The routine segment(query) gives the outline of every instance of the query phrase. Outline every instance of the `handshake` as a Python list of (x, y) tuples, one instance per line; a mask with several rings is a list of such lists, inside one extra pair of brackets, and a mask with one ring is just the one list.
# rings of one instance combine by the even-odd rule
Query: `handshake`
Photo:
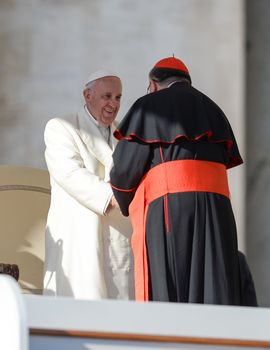
[(107, 207), (106, 214), (110, 212), (111, 210), (115, 208), (119, 210), (120, 210), (120, 209), (119, 205), (114, 196), (113, 195), (110, 201), (108, 206)]

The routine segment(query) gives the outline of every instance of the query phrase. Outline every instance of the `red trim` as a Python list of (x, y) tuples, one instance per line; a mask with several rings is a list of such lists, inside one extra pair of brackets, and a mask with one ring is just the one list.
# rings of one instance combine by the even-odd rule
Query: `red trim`
[[(123, 136), (119, 130), (117, 128), (114, 133), (115, 138), (118, 140), (126, 139), (124, 140), (130, 141), (134, 139), (135, 138), (146, 143), (150, 143), (173, 144), (177, 139), (182, 138), (183, 138), (190, 142), (199, 140), (205, 136), (207, 136), (209, 142), (218, 143), (225, 143), (227, 146), (227, 150), (230, 151), (233, 145), (233, 141), (229, 139), (230, 140), (212, 140), (213, 133), (210, 131), (208, 131), (194, 138), (190, 138), (187, 136), (183, 134), (176, 135), (176, 137), (170, 141), (158, 140), (146, 140), (134, 133), (130, 133), (129, 136)], [(230, 160), (229, 164), (226, 165), (228, 169), (241, 164), (243, 163), (243, 160), (239, 157), (231, 157)]]
[(146, 143), (158, 143), (171, 144), (175, 143), (176, 140), (180, 138), (184, 138), (189, 141), (196, 141), (205, 136), (207, 136), (209, 141), (216, 143), (220, 143), (224, 142), (228, 145), (228, 149), (231, 149), (233, 142), (232, 140), (219, 140), (215, 141), (210, 139), (213, 135), (212, 131), (208, 131), (194, 138), (190, 138), (187, 136), (183, 134), (176, 135), (175, 138), (170, 141), (158, 140), (146, 140), (134, 133), (130, 133), (128, 137), (127, 136), (123, 136), (119, 130), (117, 128), (114, 133), (115, 138), (119, 140), (124, 139), (128, 141), (131, 141), (134, 137)]
[[(195, 160), (176, 160), (162, 163), (151, 169), (145, 176), (136, 190), (135, 196), (129, 207), (129, 211), (133, 227), (132, 244), (134, 259), (135, 285), (136, 301), (148, 301), (148, 267), (146, 243), (146, 234), (145, 230), (148, 207), (150, 203), (156, 199), (171, 193), (190, 192), (210, 192), (220, 194), (229, 198), (229, 190), (226, 169), (223, 164), (214, 162)], [(165, 208), (165, 215), (166, 227), (169, 222), (167, 216), (167, 205), (165, 200), (164, 204)]]
[(170, 226), (169, 213), (168, 198), (168, 194), (165, 194), (164, 197), (164, 214), (166, 229), (166, 230), (167, 235), (170, 231)]
[(122, 189), (117, 187), (111, 184), (113, 183), (110, 182), (111, 187), (115, 189), (116, 190), (123, 192), (134, 192), (136, 189), (136, 187), (131, 189)]
[(160, 155), (162, 163), (164, 162), (164, 156), (163, 151), (161, 146), (161, 144), (159, 148), (160, 152)]
[[(166, 229), (167, 234), (168, 234), (170, 230), (169, 217), (169, 213), (168, 200), (168, 196), (166, 193), (164, 196), (164, 214)], [(163, 151), (161, 146), (161, 144), (159, 148), (160, 152), (160, 155), (162, 163), (164, 163), (164, 156)]]

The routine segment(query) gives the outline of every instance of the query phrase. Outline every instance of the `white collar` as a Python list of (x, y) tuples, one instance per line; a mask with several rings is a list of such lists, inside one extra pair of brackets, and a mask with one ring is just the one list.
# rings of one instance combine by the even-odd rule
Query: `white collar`
[(178, 80), (176, 81), (171, 82), (167, 87), (168, 87), (168, 88), (174, 84), (181, 81)]

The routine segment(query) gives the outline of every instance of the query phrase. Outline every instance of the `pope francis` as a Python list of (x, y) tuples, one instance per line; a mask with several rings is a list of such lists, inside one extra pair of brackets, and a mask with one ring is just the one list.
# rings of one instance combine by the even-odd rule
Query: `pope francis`
[(112, 155), (116, 141), (112, 136), (116, 127), (115, 120), (120, 104), (122, 89), (121, 80), (113, 73), (102, 70), (91, 75), (86, 84), (83, 93), (86, 105), (77, 113), (49, 120), (46, 126), (44, 137), (46, 146), (45, 155), (46, 161), (50, 175), (51, 187), (51, 199), (46, 228), (44, 285), (43, 295), (67, 296), (79, 299), (102, 299), (106, 298), (123, 299), (134, 299), (133, 264), (133, 258), (130, 246), (131, 226), (128, 218), (122, 216), (109, 183), (109, 173), (112, 166)]

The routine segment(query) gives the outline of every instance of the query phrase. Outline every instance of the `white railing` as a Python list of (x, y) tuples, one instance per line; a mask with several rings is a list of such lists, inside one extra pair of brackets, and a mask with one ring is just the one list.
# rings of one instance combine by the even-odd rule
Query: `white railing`
[(270, 348), (270, 310), (262, 308), (200, 305), (190, 304), (160, 303), (140, 303), (124, 301), (80, 301), (67, 298), (59, 298), (24, 295), (29, 317), (30, 343), (30, 350), (58, 349), (71, 350), (83, 349), (100, 350), (156, 349), (160, 350), (167, 349), (249, 349)]
[(160, 350), (171, 349), (253, 349), (270, 348), (270, 309), (262, 308), (185, 304), (165, 303), (140, 303), (124, 301), (98, 301), (76, 300), (69, 298), (60, 298), (31, 295), (23, 295), (17, 283), (12, 277), (0, 275), (0, 350), (125, 350), (156, 349)]
[(28, 345), (29, 335), (28, 324), (26, 316), (27, 315), (24, 300), (21, 291), (17, 283), (14, 278), (6, 275), (1, 274), (0, 277), (0, 342), (0, 350), (28, 350)]

